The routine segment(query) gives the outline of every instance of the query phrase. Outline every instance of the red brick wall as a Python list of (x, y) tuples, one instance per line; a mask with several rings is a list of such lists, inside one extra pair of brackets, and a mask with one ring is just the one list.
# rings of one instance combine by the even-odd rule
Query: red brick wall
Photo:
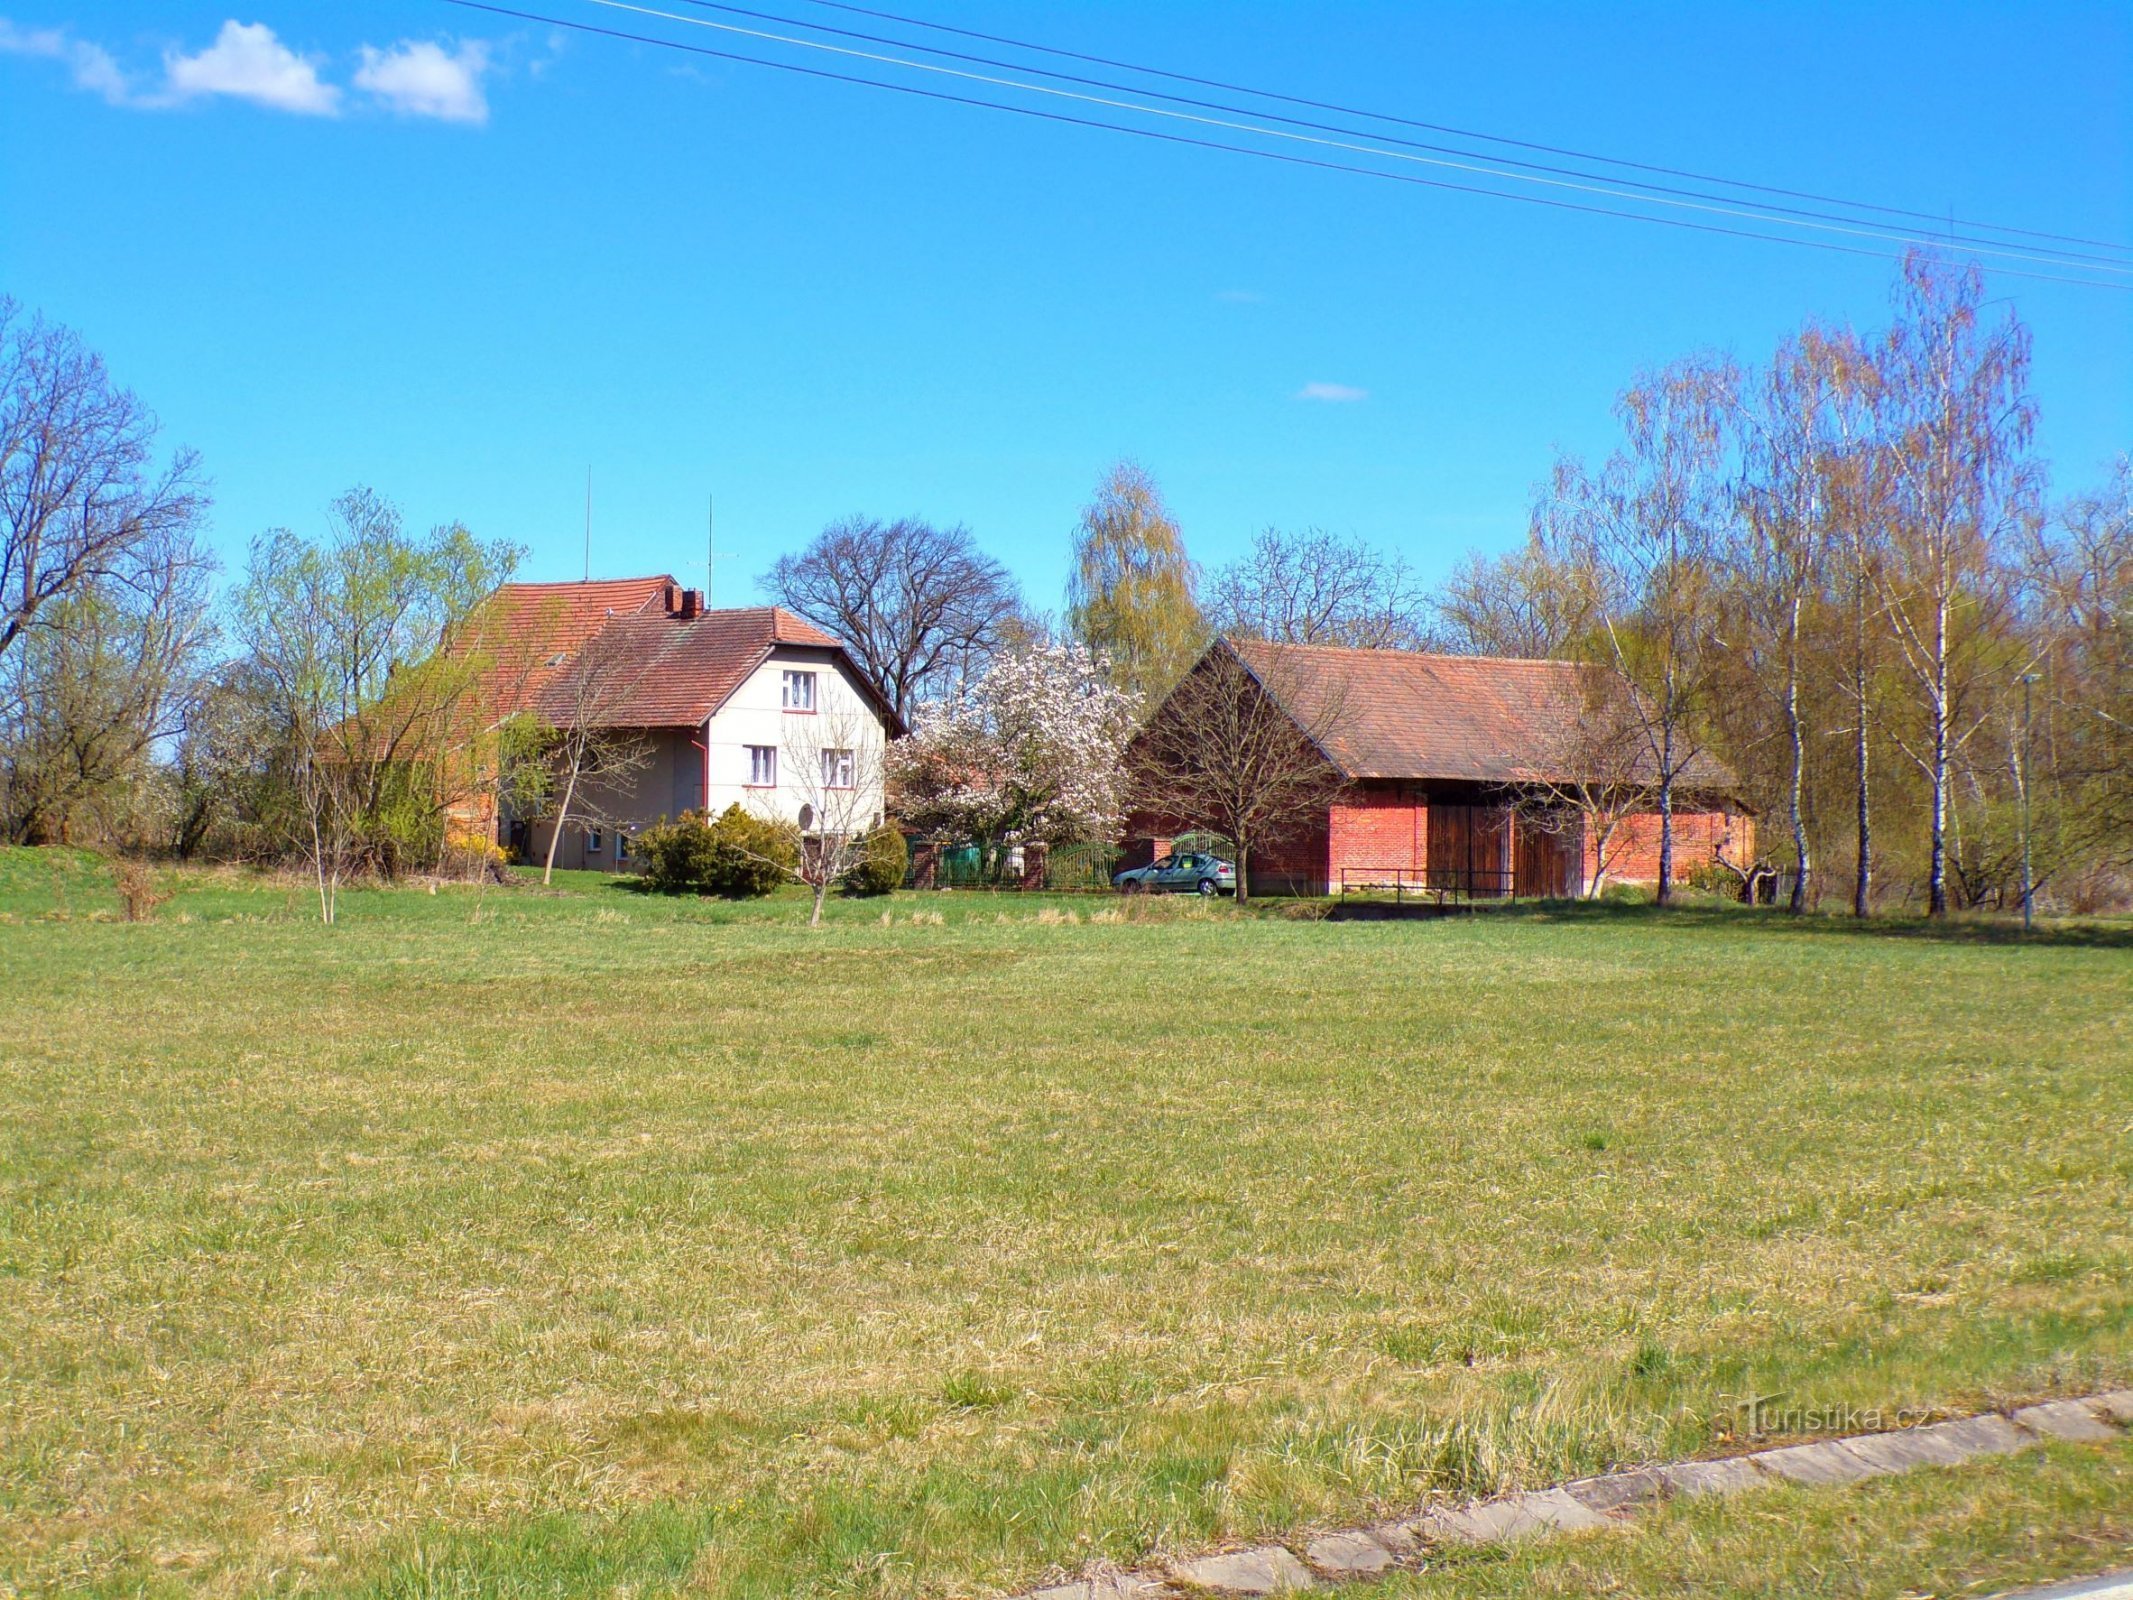
[(1331, 888), (1338, 889), (1342, 870), (1395, 868), (1421, 873), (1427, 862), (1427, 805), (1413, 790), (1397, 787), (1357, 789), (1329, 809), (1327, 865)]
[[(1728, 860), (1744, 866), (1755, 858), (1755, 826), (1753, 817), (1721, 812), (1676, 812), (1674, 819), (1674, 861), (1676, 878), (1685, 878), (1697, 867), (1710, 862), (1719, 848), (1724, 848)], [(1657, 881), (1661, 818), (1655, 813), (1641, 813), (1624, 819), (1610, 842), (1609, 881), (1640, 883)], [(1597, 868), (1597, 851), (1591, 838), (1587, 838), (1585, 870), (1588, 883)]]

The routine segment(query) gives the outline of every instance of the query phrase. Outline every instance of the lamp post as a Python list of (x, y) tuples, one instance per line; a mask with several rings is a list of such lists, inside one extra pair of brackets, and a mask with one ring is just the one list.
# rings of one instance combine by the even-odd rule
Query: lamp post
[(2031, 841), (2031, 804), (2030, 737), (2033, 687), (2041, 675), (2028, 671), (2018, 678), (2024, 690), (2020, 765), (2021, 771), (2021, 828), (2022, 836), (2021, 897), (2023, 928), (2026, 933), (2033, 930), (2033, 887)]

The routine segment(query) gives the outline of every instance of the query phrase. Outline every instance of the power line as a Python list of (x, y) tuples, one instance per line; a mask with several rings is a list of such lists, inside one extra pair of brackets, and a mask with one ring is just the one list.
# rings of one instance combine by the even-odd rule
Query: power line
[[(1936, 223), (1948, 220), (1937, 214), (1737, 179), (1516, 138), (1303, 97), (987, 33), (836, 0), (806, 0), (812, 5), (1056, 57), (1342, 115), (1357, 116), (1421, 130), (1703, 183), (1712, 183), (1790, 198)], [(2130, 244), (1973, 221), (1969, 226), (2037, 239), (2133, 253)]]
[[(1476, 195), (1571, 212), (1884, 261), (1899, 258), (1892, 252), (1788, 235), (1776, 235), (1673, 217), (1650, 216), (1618, 209), (1395, 172), (1101, 120), (829, 70), (522, 10), (484, 0), (443, 0), (458, 8), (714, 59), (759, 66), (820, 80), (868, 87), (949, 104), (988, 109), (1039, 120), (1123, 134), (1164, 143), (1243, 155), (1296, 167), (1337, 172), (1448, 192)], [(1997, 271), (2004, 277), (2126, 291), (2128, 285), (2002, 267)]]
[[(1233, 133), (1242, 133), (1515, 182), (1774, 225), (1929, 248), (1943, 247), (1949, 240), (1852, 224), (1852, 218), (1821, 222), (1776, 215), (1753, 203), (1703, 202), (1640, 194), (1602, 182), (1583, 182), (1505, 171), (1501, 167), (1386, 149), (1380, 144), (1364, 144), (1233, 121), (986, 74), (681, 14), (626, 0), (583, 0), (587, 4), (662, 21), (981, 84), (989, 88), (1012, 90), (1095, 105), (1101, 108), (1191, 123)], [(2007, 248), (1997, 243), (1971, 241), (1973, 253), (1995, 258), (2133, 276), (2133, 266), (2087, 257), (2070, 258), (2066, 252)]]
[[(967, 63), (1035, 75), (1060, 81), (1209, 110), (1223, 111), (1321, 132), (1344, 134), (1417, 150), (1459, 157), (1563, 177), (1589, 179), (1602, 183), (1614, 183), (1656, 194), (1716, 202), (1724, 208), (1737, 204), (1752, 205), (1754, 213), (1782, 217), (1795, 217), (1845, 224), (1867, 220), (1823, 211), (1760, 202), (1738, 201), (1734, 197), (1631, 178), (1614, 177), (1581, 169), (1519, 159), (1515, 157), (1486, 154), (1459, 147), (1409, 139), (1393, 134), (1367, 132), (1335, 124), (1217, 101), (1124, 84), (1109, 80), (917, 42), (814, 22), (728, 3), (724, 0), (678, 0), (695, 8), (801, 28), (834, 36), (915, 51)], [(2022, 256), (2018, 259), (2055, 259), (2070, 262), (2090, 262), (2109, 270), (2129, 270), (2115, 260), (2070, 250), (2050, 249), (2042, 256)], [(2009, 242), (1948, 231), (1917, 242), (1995, 246)], [(2026, 234), (2026, 230), (2006, 228), (1989, 223), (1972, 222), (1965, 225), (1991, 233)], [(1886, 208), (1846, 201), (1828, 201), (1855, 211), (1890, 211)], [(1265, 91), (1242, 89), (1232, 92), (1287, 101), (1290, 97), (1269, 94)], [(1728, 186), (1761, 189), (1758, 185), (1743, 185), (1733, 179), (1702, 180)], [(1384, 121), (1404, 121), (1374, 113), (1342, 113)], [(913, 27), (946, 27), (910, 19), (894, 18)], [(779, 40), (815, 48), (826, 48), (811, 41)], [(1021, 45), (1016, 47), (1036, 51), (1049, 51), (1049, 46)], [(1622, 165), (1603, 157), (1578, 157), (1585, 160)], [(923, 63), (901, 63), (924, 70), (940, 70)], [(753, 34), (751, 30), (733, 30), (775, 40), (778, 36)], [(1132, 71), (1148, 73), (1156, 69), (1127, 68)], [(2133, 250), (2125, 246), (2102, 246), (2102, 248)], [(1482, 135), (1462, 135), (1462, 137), (1488, 139)], [(1157, 76), (1174, 77), (1178, 75), (1156, 72)], [(2045, 238), (2060, 237), (2052, 235), (2026, 235)], [(1031, 86), (1032, 91), (1044, 92), (1040, 86)], [(951, 32), (962, 33), (968, 30), (945, 29)], [(864, 10), (854, 6), (839, 9)], [(1924, 215), (1919, 213), (1892, 213), (1906, 215)], [(825, 5), (831, 0), (814, 0)], [(1072, 52), (1052, 52), (1069, 56)], [(673, 18), (685, 22), (693, 19)]]

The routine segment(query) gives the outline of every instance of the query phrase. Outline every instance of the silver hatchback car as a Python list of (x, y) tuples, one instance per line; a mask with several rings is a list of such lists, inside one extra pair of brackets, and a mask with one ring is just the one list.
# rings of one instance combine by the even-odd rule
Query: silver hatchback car
[(1206, 896), (1236, 892), (1235, 864), (1204, 852), (1183, 852), (1166, 855), (1149, 866), (1121, 871), (1113, 876), (1114, 888), (1122, 892), (1162, 891), (1193, 892)]

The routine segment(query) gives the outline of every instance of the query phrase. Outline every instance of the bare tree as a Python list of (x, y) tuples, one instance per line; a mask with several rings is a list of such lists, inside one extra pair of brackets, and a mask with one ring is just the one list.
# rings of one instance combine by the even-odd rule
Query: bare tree
[(609, 627), (589, 639), (540, 691), (536, 720), (522, 761), (498, 760), (497, 770), (514, 775), (520, 802), (542, 807), (553, 797), (556, 809), (543, 867), (543, 884), (551, 884), (558, 845), (574, 816), (581, 827), (611, 825), (611, 802), (633, 794), (637, 777), (652, 761), (652, 749), (634, 728), (617, 724), (617, 713), (637, 680), (637, 665), (620, 630)]
[(1293, 644), (1325, 644), (1365, 648), (1416, 649), (1423, 644), (1425, 595), (1413, 572), (1400, 558), (1380, 553), (1364, 543), (1315, 528), (1293, 535), (1269, 526), (1257, 536), (1249, 555), (1216, 571), (1207, 583), (1203, 602), (1211, 624), (1219, 634)]
[(1525, 822), (1557, 838), (1580, 843), (1592, 856), (1593, 869), (1583, 888), (1586, 898), (1598, 899), (1613, 867), (1630, 842), (1626, 825), (1631, 817), (1649, 812), (1656, 799), (1656, 787), (1643, 724), (1620, 681), (1612, 675), (1589, 670), (1584, 676), (1580, 715), (1566, 720), (1545, 752), (1543, 766), (1521, 788), (1514, 807)]
[(97, 592), (124, 608), (123, 589), (145, 603), (182, 568), (203, 569), (208, 563), (195, 538), (207, 504), (195, 454), (181, 448), (159, 469), (155, 464), (156, 419), (131, 392), (113, 387), (102, 361), (71, 330), (26, 315), (15, 301), (0, 296), (0, 658), (16, 647), (57, 599)]
[(1741, 414), (1746, 457), (1732, 541), (1722, 554), (1721, 642), (1742, 668), (1731, 702), (1736, 720), (1773, 718), (1785, 748), (1785, 804), (1796, 864), (1789, 909), (1804, 914), (1812, 896), (1814, 858), (1807, 818), (1809, 739), (1804, 691), (1818, 609), (1828, 589), (1837, 512), (1845, 498), (1845, 415), (1854, 403), (1856, 366), (1849, 339), (1811, 327), (1782, 346), (1771, 366), (1744, 397)]
[(1284, 647), (1220, 640), (1185, 674), (1135, 736), (1127, 754), (1140, 806), (1182, 829), (1206, 829), (1227, 838), (1236, 853), (1238, 903), (1248, 902), (1252, 855), (1321, 815), (1346, 786), (1345, 776), (1326, 751), (1349, 717), (1349, 688), (1338, 668), (1323, 662), (1307, 668), (1300, 653)]
[(1433, 647), (1450, 653), (1536, 659), (1560, 658), (1571, 653), (1594, 627), (1601, 603), (1598, 574), (1577, 548), (1553, 537), (1555, 525), (1545, 514), (1537, 514), (1525, 545), (1496, 557), (1473, 552), (1462, 560), (1430, 602), (1429, 641)]
[(884, 744), (880, 723), (868, 713), (849, 709), (827, 709), (815, 716), (787, 718), (781, 749), (781, 789), (798, 798), (797, 820), (761, 810), (764, 819), (788, 826), (796, 821), (800, 844), (796, 861), (779, 866), (812, 893), (810, 926), (820, 926), (827, 893), (865, 860), (868, 834), (883, 822)]
[(1625, 392), (1617, 406), (1626, 444), (1595, 477), (1569, 459), (1559, 463), (1546, 514), (1564, 547), (1581, 550), (1600, 579), (1598, 624), (1589, 646), (1592, 656), (1618, 678), (1635, 717), (1650, 761), (1660, 817), (1657, 899), (1662, 906), (1672, 900), (1675, 803), (1678, 787), (1704, 753), (1713, 593), (1712, 536), (1729, 484), (1726, 425), (1739, 378), (1727, 362), (1687, 361), (1650, 375)]
[(1906, 259), (1898, 318), (1878, 354), (1881, 464), (1891, 488), (1893, 517), (1884, 560), (1875, 567), (1882, 605), (1924, 725), (1914, 733), (1898, 730), (1898, 742), (1929, 783), (1929, 909), (1935, 917), (1946, 913), (1951, 761), (1981, 725), (1989, 707), (1973, 681), (1981, 643), (1991, 635), (2004, 594), (2004, 567), (2012, 540), (2033, 510), (2038, 470), (2028, 452), (2035, 416), (2026, 388), (2030, 337), (2014, 316), (1989, 329), (1983, 324), (1983, 276), (1974, 268), (1952, 268), (1916, 250)]
[(856, 516), (826, 528), (803, 552), (782, 557), (759, 582), (778, 602), (843, 640), (889, 700), (899, 718), (908, 719), (918, 701), (951, 683), (969, 677), (990, 658), (1021, 608), (1016, 588), (1006, 569), (977, 549), (965, 527), (939, 527), (914, 518), (887, 522)]

